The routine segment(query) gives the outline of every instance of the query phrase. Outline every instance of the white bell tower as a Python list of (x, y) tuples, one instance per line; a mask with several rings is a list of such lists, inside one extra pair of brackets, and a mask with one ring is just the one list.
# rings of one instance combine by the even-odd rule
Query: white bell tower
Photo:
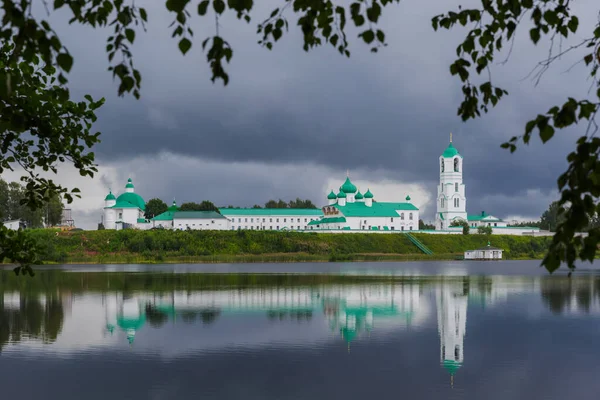
[(452, 140), (452, 134), (450, 134), (450, 141), (448, 146), (439, 159), (440, 181), (437, 192), (437, 209), (435, 221), (435, 226), (436, 230), (440, 230), (447, 229), (453, 221), (461, 219), (467, 221), (466, 205), (465, 186), (463, 182), (463, 157), (453, 145)]

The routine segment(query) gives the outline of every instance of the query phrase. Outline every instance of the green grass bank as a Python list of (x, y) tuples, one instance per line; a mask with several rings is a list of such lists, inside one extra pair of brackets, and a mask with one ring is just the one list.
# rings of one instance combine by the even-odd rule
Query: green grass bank
[(342, 234), (254, 231), (168, 231), (164, 230), (144, 231), (129, 230), (119, 231), (90, 231), (64, 232), (40, 229), (28, 231), (39, 241), (41, 248), (41, 258), (47, 263), (135, 263), (264, 262), (353, 261), (442, 260), (461, 258), (464, 251), (484, 246), (490, 240), (493, 246), (503, 248), (505, 259), (541, 259), (548, 247), (551, 238), (510, 236), (458, 235), (412, 234), (433, 251), (434, 255), (424, 255), (404, 234)]

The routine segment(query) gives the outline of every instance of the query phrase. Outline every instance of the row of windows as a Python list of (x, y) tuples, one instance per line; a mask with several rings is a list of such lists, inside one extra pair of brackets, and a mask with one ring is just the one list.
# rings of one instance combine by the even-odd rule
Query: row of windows
[[(453, 201), (454, 207), (456, 208), (460, 207), (460, 199), (458, 198), (454, 198)], [(445, 203), (445, 199), (443, 198), (440, 199), (440, 204), (442, 208), (444, 207)]]
[[(459, 190), (459, 183), (455, 183), (455, 192), (458, 192)], [(444, 184), (442, 184), (441, 187), (442, 192), (444, 192)]]
[[(304, 218), (304, 223), (318, 219), (319, 218)], [(242, 218), (239, 218), (238, 218), (237, 222), (241, 224), (242, 220)], [(300, 223), (302, 218), (298, 218), (297, 217), (296, 222)], [(265, 217), (261, 219), (263, 223), (267, 222)], [(235, 218), (231, 218), (230, 222), (235, 223)], [(255, 218), (250, 218), (250, 223), (255, 222), (254, 220)], [(268, 222), (272, 223), (273, 222), (273, 218), (269, 218)], [(261, 222), (260, 218), (256, 218), (256, 223), (257, 222)], [(287, 222), (287, 218), (283, 218), (283, 222), (285, 223)], [(294, 218), (289, 218), (290, 222), (294, 222)], [(244, 222), (248, 222), (248, 218), (244, 218)], [(279, 222), (280, 218), (274, 218), (277, 220), (274, 222)]]
[[(231, 230), (251, 229), (249, 230), (267, 230), (266, 226), (236, 226), (232, 226)], [(291, 226), (287, 228), (293, 230), (301, 230), (305, 229), (305, 227), (299, 226)], [(275, 225), (275, 230), (279, 230), (280, 226), (278, 224), (276, 227)], [(268, 230), (274, 230), (273, 226), (269, 226)]]

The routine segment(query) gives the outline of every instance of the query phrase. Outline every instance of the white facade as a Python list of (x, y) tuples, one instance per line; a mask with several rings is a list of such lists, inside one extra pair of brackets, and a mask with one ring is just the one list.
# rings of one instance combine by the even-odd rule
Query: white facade
[(489, 241), (487, 246), (479, 249), (473, 250), (469, 250), (465, 251), (464, 255), (464, 259), (483, 260), (498, 260), (502, 259), (503, 250), (495, 247), (491, 247)]
[(467, 221), (465, 184), (463, 182), (463, 158), (452, 144), (452, 137), (450, 137), (450, 142), (448, 147), (439, 159), (440, 167), (440, 182), (437, 189), (437, 210), (435, 224), (436, 229), (445, 229), (449, 227), (452, 221), (459, 220)]
[(3, 223), (4, 227), (5, 227), (10, 230), (17, 230), (21, 227), (24, 227), (24, 223), (19, 219), (17, 219), (15, 220), (4, 221)]
[(103, 214), (103, 224), (105, 229), (109, 229), (118, 230), (126, 228), (140, 228), (139, 223), (146, 227), (147, 225), (144, 218), (145, 202), (142, 197), (135, 193), (134, 186), (131, 179), (129, 179), (125, 187), (125, 192), (116, 197), (111, 192), (106, 196)]
[(191, 229), (192, 230), (229, 230), (228, 220), (222, 217), (220, 218), (195, 218), (191, 217), (179, 218), (178, 219), (176, 215), (173, 221), (173, 225), (174, 229), (181, 230)]
[(239, 209), (221, 208), (220, 213), (227, 218), (229, 230), (303, 230), (307, 229), (311, 221), (319, 220), (323, 215), (321, 210), (317, 209), (259, 209), (247, 208)]

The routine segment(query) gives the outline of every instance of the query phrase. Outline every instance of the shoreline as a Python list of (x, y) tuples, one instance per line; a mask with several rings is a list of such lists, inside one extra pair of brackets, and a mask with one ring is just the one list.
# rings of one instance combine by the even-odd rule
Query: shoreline
[[(340, 262), (405, 262), (428, 261), (464, 261), (462, 254), (458, 253), (428, 255), (414, 254), (379, 254), (375, 253), (340, 255), (316, 255), (292, 253), (282, 253), (280, 254), (242, 255), (228, 256), (224, 255), (208, 256), (184, 256), (159, 258), (155, 257), (149, 258), (136, 255), (123, 255), (116, 257), (109, 256), (74, 258), (62, 262), (50, 261), (44, 261), (42, 265), (89, 265), (118, 264), (122, 265), (131, 264), (145, 264), (149, 265), (158, 264), (239, 264), (262, 263), (304, 263), (317, 262), (321, 263)], [(497, 261), (524, 260), (537, 260), (541, 261), (542, 257), (517, 257), (515, 258), (505, 258)], [(6, 267), (12, 263), (1, 263)]]

